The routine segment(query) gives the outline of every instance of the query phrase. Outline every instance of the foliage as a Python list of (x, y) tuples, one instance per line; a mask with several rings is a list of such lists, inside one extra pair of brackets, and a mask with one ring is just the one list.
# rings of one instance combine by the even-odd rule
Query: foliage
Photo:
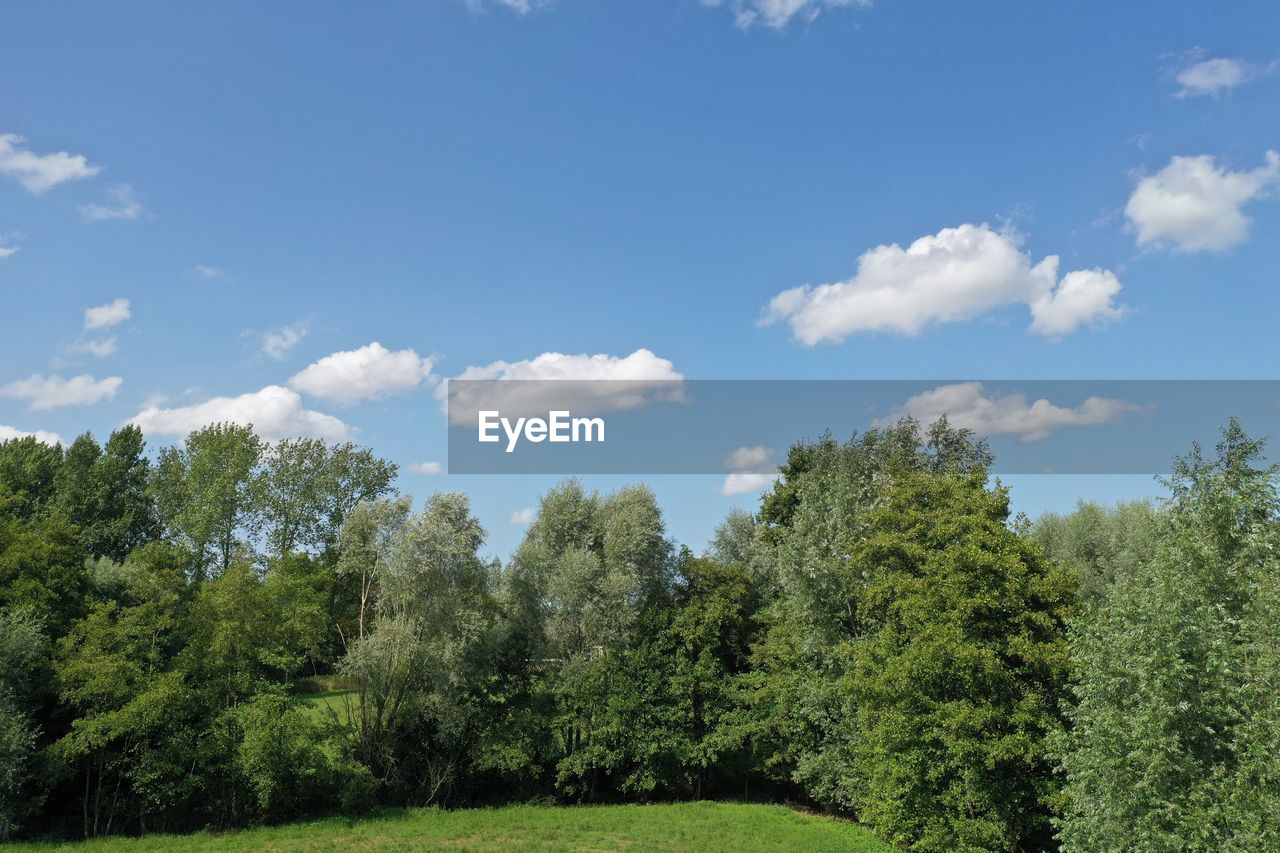
[(1083, 501), (1068, 515), (1048, 513), (1036, 519), (1029, 534), (1049, 559), (1065, 561), (1076, 570), (1082, 607), (1091, 608), (1102, 602), (1116, 584), (1129, 583), (1138, 570), (1138, 566), (1155, 549), (1158, 533), (1158, 511), (1147, 501), (1134, 501), (1110, 507)]
[(1045, 561), (1034, 545), (1010, 531), (1007, 492), (986, 489), (982, 471), (966, 475), (919, 473), (898, 476), (869, 516), (866, 534), (850, 548), (847, 572), (861, 583), (851, 611), (858, 638), (844, 650), (853, 662), (846, 682), (857, 710), (854, 754), (859, 781), (856, 803), (862, 819), (887, 839), (917, 851), (1044, 849), (1052, 836), (1047, 805), (1055, 788), (1046, 737), (1059, 725), (1060, 693), (1067, 677), (1066, 619), (1073, 597), (1073, 575), (1060, 565)]
[(1071, 717), (1073, 728), (1060, 744), (1067, 783), (1061, 834), (1065, 850), (1148, 849), (1245, 850), (1274, 849), (1280, 842), (1280, 739), (1277, 627), (1280, 623), (1276, 469), (1261, 464), (1262, 446), (1232, 420), (1213, 458), (1206, 458), (1198, 447), (1175, 467), (1157, 547), (1128, 583), (1117, 585), (1101, 608), (1073, 630), (1072, 649), (1079, 671)]
[[(420, 507), (394, 493), (395, 466), (358, 447), (304, 439), (265, 443), (248, 426), (214, 424), (151, 457), (137, 428), (119, 429), (101, 446), (87, 433), (65, 448), (22, 439), (0, 443), (0, 834), (76, 837), (232, 828), (389, 806), (499, 804), (516, 801), (635, 802), (710, 797), (787, 800), (860, 818), (897, 845), (917, 849), (1269, 849), (1280, 844), (1280, 608), (1276, 472), (1261, 463), (1261, 447), (1232, 422), (1214, 459), (1195, 451), (1175, 468), (1165, 505), (1080, 506), (1070, 515), (1011, 521), (1007, 491), (988, 482), (989, 451), (967, 431), (907, 420), (838, 442), (829, 436), (795, 445), (756, 512), (731, 511), (702, 556), (674, 547), (654, 493), (639, 485), (600, 495), (571, 480), (550, 489), (509, 563), (483, 557), (485, 533), (462, 494), (434, 494)], [(607, 816), (598, 838), (653, 847), (674, 842), (636, 815), (697, 816), (677, 842), (736, 847), (752, 832), (767, 847), (865, 843), (854, 827), (750, 806), (698, 806), (570, 812)], [(550, 844), (598, 837), (584, 821), (567, 836), (561, 812), (497, 811), (543, 827)], [(429, 830), (411, 817), (387, 832), (445, 839), (468, 813), (435, 813)], [(470, 828), (468, 846), (511, 841)], [(742, 820), (730, 833), (717, 814)]]

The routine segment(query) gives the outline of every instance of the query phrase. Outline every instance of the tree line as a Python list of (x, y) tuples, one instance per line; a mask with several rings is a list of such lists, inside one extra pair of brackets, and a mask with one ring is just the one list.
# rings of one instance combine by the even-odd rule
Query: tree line
[(1014, 516), (985, 444), (966, 431), (907, 420), (840, 441), (828, 436), (795, 444), (755, 512), (731, 512), (701, 556), (670, 541), (654, 494), (640, 485), (601, 495), (570, 479), (546, 492), (519, 548), (506, 562), (482, 557), (485, 535), (464, 494), (436, 493), (419, 506), (395, 491), (396, 466), (361, 448), (305, 438), (266, 444), (247, 426), (214, 424), (151, 456), (137, 427), (120, 428), (102, 445), (86, 433), (64, 449), (27, 438), (0, 443), (0, 837), (77, 837), (232, 827), (403, 805), (461, 806), (537, 800), (571, 803), (726, 798), (790, 801), (854, 817), (908, 850), (1256, 850), (1280, 848), (1280, 507), (1276, 470), (1234, 419), (1211, 453), (1196, 447), (1174, 464), (1162, 502), (1080, 506), (1068, 515)]

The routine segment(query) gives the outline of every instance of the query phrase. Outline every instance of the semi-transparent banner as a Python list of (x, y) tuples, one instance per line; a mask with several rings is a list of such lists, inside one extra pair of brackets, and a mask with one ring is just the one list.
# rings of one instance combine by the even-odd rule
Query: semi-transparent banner
[(762, 473), (774, 470), (792, 443), (829, 434), (839, 440), (910, 417), (926, 426), (945, 415), (953, 426), (967, 428), (988, 441), (995, 456), (994, 474), (1158, 474), (1168, 472), (1172, 458), (1186, 453), (1195, 441), (1211, 446), (1230, 417), (1240, 417), (1251, 436), (1264, 437), (1280, 434), (1280, 380), (636, 380), (451, 380), (448, 384), (448, 470), (455, 474), (691, 474)]

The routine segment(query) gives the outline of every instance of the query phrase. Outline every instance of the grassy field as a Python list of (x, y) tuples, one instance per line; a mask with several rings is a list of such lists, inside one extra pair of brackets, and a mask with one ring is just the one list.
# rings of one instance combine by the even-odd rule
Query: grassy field
[(12, 845), (13, 850), (126, 851), (257, 850), (296, 851), (356, 848), (364, 850), (423, 848), (482, 851), (529, 850), (559, 851), (780, 850), (868, 853), (891, 850), (859, 826), (845, 821), (802, 814), (781, 806), (700, 802), (683, 804), (562, 807), (513, 806), (504, 808), (449, 811), (421, 808), (363, 820), (330, 819), (233, 833), (150, 837), (54, 845)]
[(299, 700), (315, 718), (327, 722), (332, 721), (336, 717), (337, 722), (346, 722), (348, 701), (355, 703), (358, 696), (358, 691), (354, 689), (301, 694)]

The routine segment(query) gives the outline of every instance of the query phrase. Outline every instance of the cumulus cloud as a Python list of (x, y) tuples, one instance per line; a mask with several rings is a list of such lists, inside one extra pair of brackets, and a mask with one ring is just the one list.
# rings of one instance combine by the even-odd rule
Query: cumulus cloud
[(58, 152), (40, 155), (22, 147), (23, 137), (15, 134), (0, 134), (0, 174), (13, 177), (32, 194), (40, 194), (63, 182), (95, 175), (100, 171), (100, 167), (89, 164), (83, 155), (72, 155), (66, 152)]
[(63, 443), (62, 438), (56, 433), (41, 430), (25, 431), (8, 425), (0, 424), (0, 442), (29, 437), (33, 437), (42, 443), (52, 446)]
[(1043, 398), (1030, 402), (1025, 394), (988, 393), (981, 382), (974, 381), (941, 386), (911, 397), (888, 418), (880, 419), (875, 424), (884, 426), (908, 414), (928, 426), (945, 415), (952, 426), (972, 430), (980, 436), (1012, 435), (1024, 442), (1033, 442), (1046, 438), (1058, 429), (1073, 426), (1091, 426), (1117, 422), (1127, 413), (1140, 410), (1138, 406), (1127, 401), (1112, 398), (1090, 397), (1076, 407), (1060, 407)]
[(1259, 74), (1260, 69), (1241, 59), (1235, 58), (1212, 58), (1194, 62), (1180, 69), (1176, 75), (1177, 82), (1182, 87), (1175, 96), (1181, 98), (1201, 96), (1218, 97), (1236, 87), (1252, 80)]
[(419, 463), (412, 463), (406, 467), (411, 473), (424, 476), (436, 476), (446, 474), (444, 467), (440, 462), (434, 461), (428, 461)]
[(1126, 309), (1116, 304), (1115, 300), (1123, 286), (1112, 272), (1100, 269), (1074, 271), (1065, 275), (1057, 286), (1035, 298), (1030, 304), (1032, 315), (1031, 331), (1051, 337), (1060, 337), (1084, 325), (1095, 325), (1116, 320), (1124, 315)]
[(516, 511), (509, 517), (509, 523), (517, 525), (527, 525), (532, 523), (535, 519), (536, 515), (536, 511), (531, 507), (527, 507)]
[(84, 314), (84, 328), (87, 330), (111, 327), (125, 321), (131, 317), (131, 304), (128, 298), (118, 298), (109, 303), (87, 309)]
[(130, 420), (146, 432), (160, 435), (183, 436), (212, 423), (227, 422), (253, 426), (259, 435), (270, 442), (291, 437), (311, 437), (334, 441), (347, 441), (353, 436), (354, 430), (336, 417), (304, 408), (299, 394), (288, 388), (272, 384), (258, 391), (234, 397), (216, 397), (197, 404), (167, 408), (157, 405), (147, 406)]
[(89, 405), (113, 398), (123, 382), (122, 377), (114, 376), (98, 380), (87, 374), (66, 378), (57, 375), (47, 376), (36, 374), (30, 377), (0, 386), (0, 396), (27, 400), (29, 410), (36, 411), (68, 406)]
[(118, 341), (115, 335), (105, 338), (84, 340), (72, 346), (73, 351), (89, 354), (99, 358), (106, 357), (115, 353), (117, 349)]
[(299, 343), (306, 336), (308, 329), (306, 323), (297, 323), (269, 330), (260, 335), (260, 350), (269, 357), (275, 360), (281, 360), (287, 352)]
[(1059, 336), (1085, 325), (1097, 325), (1121, 317), (1122, 309), (1114, 300), (1122, 286), (1113, 274), (1104, 270), (1071, 272), (1058, 282), (1059, 257), (1051, 255), (1033, 265), (1015, 233), (992, 230), (988, 225), (966, 224), (917, 239), (905, 249), (897, 244), (877, 246), (860, 256), (857, 271), (849, 280), (816, 286), (806, 285), (778, 293), (764, 310), (759, 324), (766, 325), (782, 320), (788, 322), (797, 340), (809, 346), (825, 341), (839, 342), (851, 334), (881, 331), (913, 336), (932, 326), (971, 319), (1000, 306), (1025, 303), (1032, 310), (1031, 332)]
[(777, 30), (785, 29), (794, 19), (804, 23), (811, 23), (825, 10), (851, 7), (866, 8), (871, 6), (871, 0), (703, 0), (704, 5), (712, 7), (725, 7), (733, 13), (736, 24), (745, 30), (757, 24)]
[(1175, 156), (1163, 170), (1139, 181), (1125, 208), (1125, 212), (1141, 246), (1172, 246), (1183, 252), (1224, 251), (1244, 241), (1248, 236), (1250, 220), (1242, 210), (1246, 203), (1264, 196), (1280, 179), (1280, 152), (1268, 151), (1263, 165), (1253, 170), (1235, 171), (1219, 167), (1212, 156)]
[(735, 472), (727, 475), (721, 486), (721, 494), (727, 497), (758, 492), (769, 486), (777, 479), (776, 475), (763, 473)]
[(336, 352), (313, 363), (290, 379), (289, 386), (295, 390), (343, 404), (347, 404), (366, 399), (381, 399), (396, 393), (412, 390), (430, 382), (434, 359), (420, 356), (412, 348), (392, 352), (376, 341), (356, 350)]
[(109, 204), (87, 204), (80, 207), (81, 214), (87, 221), (120, 220), (138, 220), (144, 209), (141, 203), (136, 197), (132, 186), (128, 184), (117, 184), (107, 189), (107, 194), (110, 200)]
[(18, 247), (10, 247), (0, 246), (0, 260), (6, 259), (14, 254), (18, 251)]
[(732, 473), (727, 475), (721, 486), (721, 495), (728, 496), (758, 492), (770, 485), (777, 479), (776, 466), (771, 462), (772, 450), (763, 446), (744, 446), (735, 449), (726, 456), (725, 465)]
[(438, 398), (449, 400), (449, 419), (456, 424), (474, 423), (477, 410), (494, 409), (517, 416), (544, 413), (554, 408), (586, 414), (633, 409), (655, 401), (675, 401), (680, 400), (683, 378), (672, 362), (643, 347), (624, 357), (601, 354), (568, 355), (549, 351), (532, 359), (514, 362), (496, 361), (488, 365), (468, 367), (453, 380), (556, 380), (552, 382), (527, 383), (511, 386), (483, 385), (455, 385), (452, 393), (447, 389), (452, 380), (437, 389)]
[(215, 267), (203, 264), (197, 264), (192, 271), (200, 278), (209, 279), (218, 278), (225, 275), (224, 271)]
[(769, 448), (762, 446), (744, 446), (736, 449), (727, 455), (725, 459), (725, 465), (729, 470), (738, 472), (765, 471), (773, 467), (770, 460), (772, 452)]

